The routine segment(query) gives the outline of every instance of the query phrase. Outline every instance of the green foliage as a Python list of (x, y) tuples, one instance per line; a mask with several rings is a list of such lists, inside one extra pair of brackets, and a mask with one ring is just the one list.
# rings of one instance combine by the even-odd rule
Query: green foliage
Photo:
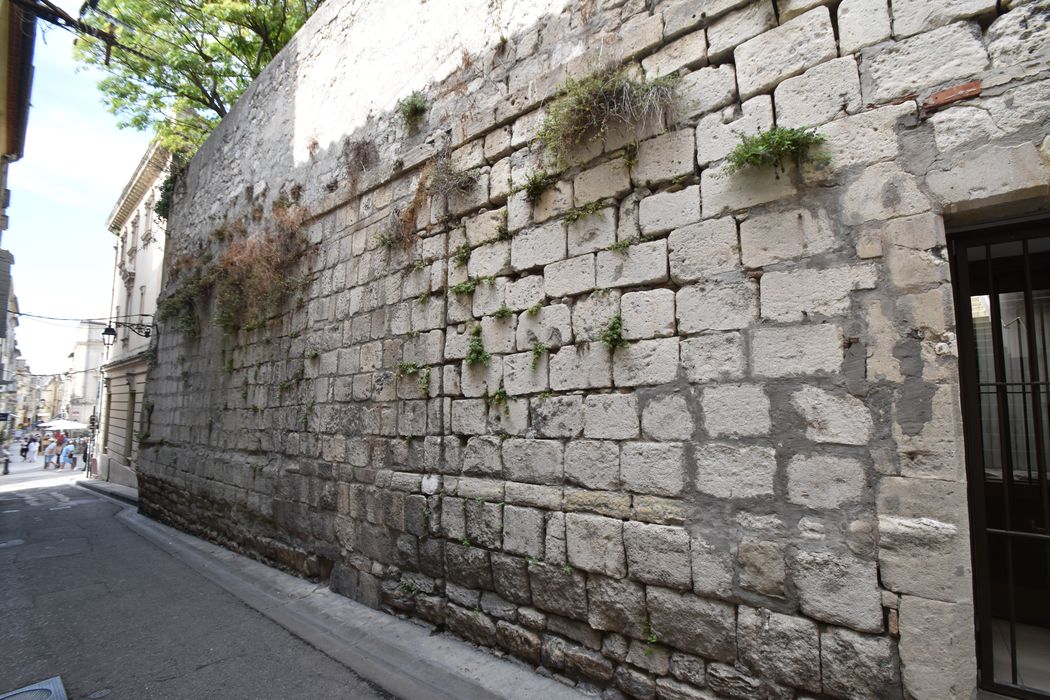
[(104, 32), (113, 32), (119, 45), (111, 48), (101, 39), (81, 34), (74, 48), (75, 58), (108, 74), (98, 84), (109, 110), (118, 116), (122, 127), (156, 131), (160, 144), (171, 152), (191, 156), (245, 90), (320, 5), (322, 0), (172, 0), (157, 3), (147, 0), (100, 0), (96, 6), (85, 4), (84, 22)]
[(631, 246), (633, 242), (631, 239), (624, 239), (618, 241), (611, 245), (607, 249), (618, 252), (622, 254), (626, 254)]
[(418, 127), (422, 120), (428, 109), (428, 104), (425, 94), (420, 91), (414, 91), (410, 95), (398, 102), (397, 109), (407, 130), (413, 131)]
[(545, 118), (537, 135), (537, 141), (544, 147), (551, 162), (558, 167), (565, 167), (571, 152), (579, 146), (602, 138), (611, 129), (621, 126), (633, 126), (640, 127), (652, 122), (662, 122), (666, 111), (672, 104), (677, 77), (673, 74), (650, 81), (634, 79), (626, 67), (602, 69), (582, 79), (569, 79), (565, 84), (563, 93), (548, 105)]
[(196, 338), (200, 333), (198, 308), (212, 288), (212, 278), (205, 274), (202, 268), (194, 268), (183, 275), (174, 291), (159, 301), (156, 316), (158, 323), (173, 321), (176, 329), (187, 337)]
[(508, 305), (504, 302), (497, 311), (493, 312), (492, 316), (499, 319), (504, 319), (509, 318), (513, 316), (513, 312)]
[(548, 345), (536, 339), (533, 344), (531, 349), (532, 355), (532, 368), (534, 369), (538, 367), (540, 361), (544, 355), (548, 354), (550, 349)]
[(419, 366), (413, 362), (400, 362), (397, 367), (396, 373), (398, 377), (409, 376), (417, 374), (420, 370)]
[(729, 171), (734, 172), (750, 167), (766, 167), (771, 166), (783, 172), (785, 159), (793, 159), (798, 163), (809, 161), (823, 162), (827, 157), (812, 154), (811, 149), (826, 142), (826, 137), (818, 133), (812, 128), (788, 128), (776, 127), (753, 136), (743, 135), (740, 143), (728, 154)]
[(463, 243), (462, 245), (455, 249), (453, 256), (453, 260), (456, 267), (459, 267), (467, 265), (470, 259), (471, 249), (468, 243)]
[(469, 294), (474, 292), (480, 280), (479, 278), (469, 278), (464, 281), (451, 286), (450, 291), (455, 295)]
[(261, 474), (265, 466), (266, 465), (262, 463), (252, 462), (248, 466), (255, 476)]
[(480, 325), (475, 325), (472, 330), (465, 360), (468, 366), (483, 365), (488, 365), (491, 359), (491, 355), (485, 348), (481, 336), (482, 329)]
[(541, 195), (557, 182), (557, 176), (544, 170), (531, 172), (519, 189), (525, 193), (526, 200), (531, 203), (535, 203)]
[(501, 408), (504, 415), (509, 414), (509, 396), (502, 382), (499, 387), (489, 398), (489, 404), (492, 406)]
[(622, 159), (628, 170), (629, 170), (636, 166), (638, 162), (638, 152), (639, 144), (637, 140), (626, 145), (623, 150)]
[(173, 160), (161, 185), (159, 196), (154, 205), (154, 211), (158, 216), (166, 221), (169, 215), (180, 170), (180, 169)]
[(575, 207), (569, 210), (566, 214), (566, 220), (570, 222), (575, 222), (595, 214), (603, 207), (600, 201), (593, 201), (579, 207)]
[(418, 383), (421, 393), (425, 395), (429, 395), (432, 370), (430, 367), (420, 369)]
[(377, 244), (385, 248), (392, 248), (396, 241), (396, 237), (391, 232), (384, 230), (375, 235), (375, 239)]
[(626, 341), (623, 335), (623, 325), (621, 316), (617, 313), (610, 321), (600, 334), (599, 340), (611, 350), (615, 350), (616, 348), (626, 344)]

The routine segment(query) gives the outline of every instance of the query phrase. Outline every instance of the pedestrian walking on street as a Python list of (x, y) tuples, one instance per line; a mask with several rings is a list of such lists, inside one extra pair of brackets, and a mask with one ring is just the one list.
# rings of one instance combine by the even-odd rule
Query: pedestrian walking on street
[(60, 470), (68, 466), (72, 472), (74, 464), (74, 453), (75, 449), (71, 441), (66, 440), (60, 454), (60, 463), (59, 468)]
[(39, 442), (35, 436), (31, 436), (27, 445), (27, 450), (24, 461), (31, 463), (35, 463), (39, 449)]
[[(44, 452), (44, 469), (47, 469), (49, 465), (55, 463), (56, 451), (56, 443), (53, 440), (46, 445)], [(56, 468), (59, 466), (55, 464)]]

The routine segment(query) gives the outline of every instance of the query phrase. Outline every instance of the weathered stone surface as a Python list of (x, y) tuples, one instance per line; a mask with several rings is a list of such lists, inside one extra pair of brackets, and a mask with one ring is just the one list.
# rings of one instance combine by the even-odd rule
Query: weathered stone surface
[(670, 662), (670, 673), (678, 680), (690, 683), (697, 686), (702, 686), (705, 682), (705, 663), (703, 659), (687, 654), (676, 652), (671, 655)]
[(645, 291), (625, 293), (621, 298), (621, 313), (624, 337), (629, 340), (645, 339), (670, 336), (675, 334), (674, 308), (675, 298), (674, 291), (667, 289), (656, 289)]
[(612, 518), (584, 514), (568, 513), (566, 517), (566, 541), (569, 562), (575, 567), (615, 578), (622, 578), (627, 572), (623, 536), (623, 522)]
[[(630, 191), (630, 176), (626, 165), (622, 159), (614, 159), (579, 173), (574, 180), (574, 187), (575, 205), (580, 206), (595, 201), (608, 198), (618, 198)], [(570, 254), (573, 246), (570, 241)]]
[(626, 579), (618, 580), (597, 576), (588, 576), (587, 588), (589, 606), (588, 622), (593, 629), (620, 632), (639, 639), (646, 636), (645, 623), (646, 618), (645, 595), (642, 585)]
[(531, 352), (503, 356), (503, 386), (509, 396), (515, 396), (542, 392), (548, 388), (548, 366), (545, 357), (540, 357), (538, 361)]
[(772, 99), (767, 95), (760, 95), (742, 103), (739, 112), (728, 107), (720, 114), (713, 114), (702, 118), (696, 129), (696, 152), (697, 164), (702, 167), (725, 158), (740, 141), (742, 135), (752, 136), (772, 128), (774, 123)]
[(866, 222), (923, 213), (930, 209), (929, 199), (919, 188), (915, 180), (892, 163), (878, 163), (865, 169), (841, 194), (842, 222), (848, 225), (862, 224)]
[(865, 51), (862, 79), (865, 101), (877, 103), (885, 102), (928, 87), (954, 80), (961, 81), (975, 76), (987, 66), (988, 57), (977, 26), (969, 24), (951, 24), (895, 43), (881, 50), (877, 47)]
[(681, 339), (680, 344), (680, 358), (683, 374), (688, 381), (697, 383), (717, 380), (730, 380), (740, 378), (744, 374), (746, 362), (741, 334), (737, 332), (715, 333)]
[[(911, 596), (902, 596), (899, 609), (900, 640), (899, 651), (903, 669), (902, 674), (906, 696), (924, 700), (938, 698), (946, 700), (962, 700), (971, 696), (975, 683), (973, 609), (971, 605), (937, 602)], [(938, 640), (936, 646), (929, 644), (930, 639)]]
[(811, 318), (847, 315), (851, 304), (851, 292), (862, 289), (872, 289), (876, 284), (875, 268), (868, 266), (852, 266), (848, 267), (821, 269), (806, 269), (787, 272), (770, 272), (763, 275), (761, 282), (761, 314), (763, 318), (780, 321), (799, 321)]
[(697, 467), (696, 487), (700, 492), (724, 498), (748, 498), (773, 494), (773, 478), (776, 470), (775, 453), (772, 448), (718, 443), (704, 443), (696, 446), (695, 455)]
[(608, 682), (612, 677), (614, 669), (612, 664), (599, 653), (574, 645), (566, 645), (564, 652), (565, 667), (568, 672), (601, 682)]
[(595, 255), (586, 254), (547, 265), (544, 269), (544, 289), (546, 294), (551, 297), (571, 296), (592, 290), (595, 286)]
[(491, 553), (491, 560), (493, 581), (496, 592), (503, 597), (521, 605), (527, 605), (531, 603), (531, 596), (529, 586), (526, 560), (500, 553)]
[(449, 581), (474, 589), (488, 589), (492, 587), (489, 554), (486, 550), (462, 545), (451, 542), (446, 542), (445, 549), (445, 567), (447, 575)]
[(603, 290), (592, 293), (581, 299), (576, 300), (572, 309), (572, 325), (574, 336), (578, 342), (590, 342), (600, 340), (601, 334), (608, 326), (613, 317), (619, 313), (619, 301), (622, 294), (617, 290)]
[(739, 543), (737, 555), (739, 566), (739, 583), (743, 587), (764, 595), (783, 598), (785, 593), (786, 569), (784, 559), (784, 547), (782, 543), (752, 539), (745, 539)]
[(833, 509), (849, 502), (858, 500), (864, 492), (866, 481), (864, 466), (859, 461), (825, 454), (815, 454), (810, 456), (798, 455), (792, 458), (787, 467), (788, 489), (788, 501), (815, 509)]
[(670, 653), (666, 648), (640, 642), (632, 639), (626, 661), (636, 667), (657, 675), (664, 675), (668, 674)]
[(732, 555), (728, 549), (713, 544), (697, 537), (693, 537), (691, 543), (691, 554), (694, 592), (705, 597), (726, 598), (731, 597), (734, 574), (734, 564)]
[(503, 511), (503, 536), (502, 549), (510, 553), (542, 558), (543, 554), (544, 530), (544, 516), (542, 511), (530, 508), (523, 508), (510, 505), (505, 505)]
[(738, 645), (742, 661), (761, 676), (814, 692), (821, 692), (821, 681), (820, 651), (817, 625), (808, 620), (765, 610), (741, 606), (738, 613)]
[(708, 30), (709, 44), (708, 53), (712, 62), (723, 62), (736, 46), (776, 26), (777, 18), (772, 3), (764, 2), (755, 2), (729, 13), (712, 23)]
[(658, 77), (672, 73), (683, 67), (697, 67), (707, 63), (705, 31), (700, 30), (686, 35), (668, 44), (642, 61), (642, 66), (647, 76)]
[(841, 55), (854, 54), (860, 49), (888, 39), (891, 34), (891, 19), (887, 0), (843, 0), (838, 9), (839, 46)]
[(483, 613), (470, 610), (454, 605), (448, 605), (446, 611), (446, 622), (455, 633), (479, 644), (490, 645), (496, 644), (496, 627), (492, 620)]
[(637, 341), (618, 348), (613, 357), (613, 378), (616, 386), (623, 387), (664, 384), (674, 380), (678, 373), (679, 347), (679, 338), (671, 338)]
[(692, 333), (715, 330), (735, 330), (747, 327), (758, 317), (758, 286), (751, 279), (731, 282), (715, 282), (684, 287), (676, 293), (676, 311), (678, 318), (678, 325), (680, 333)]
[(827, 158), (827, 163), (817, 163), (814, 167), (806, 166), (807, 175), (814, 171), (819, 179), (832, 170), (841, 170), (859, 165), (894, 159), (899, 155), (899, 129), (915, 123), (916, 107), (912, 101), (896, 105), (892, 105), (870, 110), (824, 124), (816, 130), (827, 139), (820, 149), (821, 155)]
[(606, 207), (590, 215), (568, 223), (568, 255), (576, 256), (604, 249), (616, 242), (617, 218), (616, 209), (612, 207)]
[(496, 636), (498, 644), (515, 656), (533, 664), (539, 664), (541, 655), (541, 643), (539, 635), (529, 629), (500, 620), (496, 625)]
[(862, 106), (859, 75), (856, 61), (851, 55), (815, 66), (799, 76), (787, 79), (778, 85), (774, 93), (778, 126), (787, 127), (815, 126), (858, 111)]
[(629, 521), (624, 524), (624, 543), (626, 548), (629, 574), (631, 578), (645, 583), (680, 589), (689, 589), (691, 585), (691, 567), (689, 553), (690, 542), (688, 534), (683, 528), (649, 524)]
[(775, 201), (790, 196), (796, 192), (796, 188), (791, 179), (782, 176), (772, 167), (747, 169), (737, 172), (730, 172), (726, 163), (704, 169), (701, 176), (702, 207), (706, 217), (717, 216)]
[(566, 258), (566, 234), (564, 222), (556, 221), (522, 231), (513, 237), (511, 247), (511, 265), (516, 270), (523, 270), (542, 266)]
[(758, 268), (776, 262), (807, 257), (825, 252), (832, 248), (835, 244), (831, 223), (826, 214), (814, 214), (807, 210), (786, 212), (774, 211), (751, 216), (740, 224), (741, 257), (745, 267)]
[(873, 429), (872, 418), (868, 409), (860, 400), (846, 394), (836, 394), (811, 386), (806, 386), (792, 394), (791, 399), (792, 406), (801, 414), (806, 423), (806, 437), (814, 442), (859, 445), (867, 444), (872, 437)]
[(535, 343), (541, 343), (551, 348), (571, 343), (573, 339), (571, 321), (571, 313), (569, 307), (563, 303), (544, 306), (535, 313), (527, 313), (519, 315), (515, 335), (516, 348), (520, 351), (531, 351)]
[[(1035, 60), (1045, 60), (1050, 54), (1050, 22), (1047, 18), (1044, 5), (1038, 2), (1015, 3), (1011, 11), (1001, 15), (989, 26), (986, 36), (988, 50), (994, 66), (999, 67), (1012, 66)], [(969, 0), (970, 3), (976, 4), (979, 0)]]
[(679, 98), (678, 113), (685, 117), (700, 115), (725, 107), (734, 101), (736, 96), (735, 68), (730, 62), (717, 66), (707, 67), (688, 73), (680, 78), (677, 91)]
[(548, 363), (550, 385), (553, 390), (564, 390), (608, 387), (612, 385), (612, 357), (608, 349), (599, 343), (591, 343), (581, 346), (567, 346), (550, 355)]
[(639, 423), (637, 397), (632, 394), (603, 394), (587, 396), (585, 400), (585, 424), (584, 433), (586, 438), (617, 439), (631, 439), (639, 436)]
[(761, 328), (753, 331), (751, 348), (753, 372), (759, 376), (789, 376), (799, 374), (832, 373), (839, 371), (842, 362), (841, 333), (836, 326), (829, 324), (818, 324), (791, 327), (771, 328)]
[(713, 437), (734, 436), (753, 436), (768, 433), (771, 427), (769, 399), (759, 385), (725, 384), (706, 388), (702, 400), (705, 430)]
[[(736, 623), (734, 605), (706, 599), (687, 593), (683, 594), (653, 586), (647, 589), (647, 604), (651, 620), (652, 630), (660, 641), (682, 650), (717, 660), (732, 661), (736, 654)], [(690, 619), (691, 625), (680, 625), (682, 619)]]
[(540, 437), (566, 437), (571, 438), (579, 436), (583, 429), (583, 404), (582, 399), (579, 395), (546, 397), (534, 400), (531, 404), (532, 414), (532, 424)]
[(616, 443), (609, 441), (587, 440), (573, 440), (567, 444), (565, 452), (565, 476), (568, 481), (590, 489), (617, 489), (620, 483), (620, 469), (619, 448)]
[(993, 205), (1039, 197), (1045, 197), (1050, 190), (1050, 178), (1035, 146), (1029, 143), (1010, 147), (1004, 147), (991, 144), (968, 154), (965, 163), (931, 171), (926, 178), (929, 188), (945, 207), (946, 211), (957, 212), (968, 211)]
[(623, 445), (620, 461), (620, 469), (623, 486), (631, 492), (667, 496), (676, 496), (681, 494), (685, 480), (685, 466), (682, 446), (677, 443), (662, 443), (628, 442)]
[(744, 98), (766, 91), (784, 79), (800, 73), (808, 68), (838, 56), (828, 8), (818, 7), (775, 28), (751, 39), (735, 49), (735, 58), (740, 95)]
[(893, 4), (893, 33), (898, 39), (934, 29), (960, 19), (967, 19), (983, 13), (994, 12), (996, 8), (995, 0), (958, 0), (946, 5), (935, 0), (895, 0)]
[(467, 538), (470, 542), (484, 547), (497, 549), (501, 546), (503, 525), (502, 518), (502, 505), (495, 503), (479, 502), (475, 500), (468, 500), (465, 504)]
[(707, 678), (709, 687), (721, 696), (745, 700), (762, 696), (762, 681), (746, 673), (734, 666), (716, 663), (710, 663), (707, 670)]
[(730, 217), (706, 221), (674, 230), (668, 237), (669, 258), (671, 279), (678, 284), (705, 280), (714, 275), (736, 271), (740, 263), (740, 250), (738, 242), (736, 222)]
[(639, 207), (639, 222), (642, 233), (646, 235), (653, 235), (691, 224), (701, 219), (701, 187), (693, 185), (677, 191), (654, 194), (642, 200)]
[(819, 620), (848, 627), (863, 632), (881, 632), (883, 627), (882, 612), (875, 563), (847, 555), (828, 552), (799, 552), (795, 558), (792, 576), (799, 598), (800, 607), (805, 614)]
[(623, 252), (611, 250), (597, 252), (596, 284), (600, 288), (606, 288), (630, 286), (662, 282), (667, 279), (667, 241), (662, 239), (645, 243), (636, 243)]
[(631, 177), (636, 187), (647, 186), (678, 177), (693, 175), (693, 154), (695, 146), (694, 133), (690, 128), (664, 133), (654, 138), (643, 141), (638, 145), (637, 158), (638, 162), (631, 170)]
[(677, 394), (652, 399), (642, 410), (642, 428), (644, 435), (653, 440), (686, 440), (692, 437), (695, 429), (695, 423), (684, 396)]
[(642, 700), (653, 700), (655, 696), (655, 683), (651, 677), (625, 665), (621, 665), (616, 670), (614, 678), (615, 686), (630, 697)]
[(503, 442), (503, 451), (504, 473), (507, 478), (530, 483), (559, 483), (563, 475), (563, 452), (561, 442), (553, 440), (521, 439), (513, 438)]
[(855, 698), (869, 700), (900, 697), (900, 679), (894, 646), (891, 640), (885, 637), (864, 635), (842, 628), (830, 627), (821, 633), (820, 645), (821, 675), (824, 692), (836, 698)]

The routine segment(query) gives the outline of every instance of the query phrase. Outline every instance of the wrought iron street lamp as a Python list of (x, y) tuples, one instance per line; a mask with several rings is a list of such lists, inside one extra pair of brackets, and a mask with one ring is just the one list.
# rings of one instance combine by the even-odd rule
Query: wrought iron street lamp
[(103, 342), (106, 347), (112, 346), (117, 337), (117, 332), (114, 326), (127, 328), (138, 335), (147, 338), (151, 337), (151, 327), (149, 324), (135, 323), (127, 323), (118, 321), (114, 321), (102, 331), (102, 336)]

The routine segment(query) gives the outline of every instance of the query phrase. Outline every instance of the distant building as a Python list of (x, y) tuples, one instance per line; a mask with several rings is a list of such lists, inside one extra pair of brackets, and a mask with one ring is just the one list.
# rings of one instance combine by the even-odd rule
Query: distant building
[(71, 366), (66, 376), (63, 409), (66, 419), (87, 423), (94, 412), (99, 398), (99, 384), (101, 380), (101, 366), (105, 358), (105, 348), (99, 328), (96, 324), (81, 323), (78, 329), (78, 335), (73, 350), (70, 354)]
[(165, 236), (164, 221), (155, 214), (155, 207), (170, 160), (169, 153), (154, 143), (147, 151), (117, 202), (107, 222), (108, 229), (118, 237), (117, 252), (113, 273), (111, 318), (118, 333), (103, 367), (104, 381), (101, 409), (101, 430), (98, 443), (99, 475), (104, 479), (132, 486), (137, 485), (135, 461), (138, 453), (137, 433), (141, 432), (142, 395), (149, 363), (150, 340), (134, 332), (128, 324), (151, 324), (161, 283)]

